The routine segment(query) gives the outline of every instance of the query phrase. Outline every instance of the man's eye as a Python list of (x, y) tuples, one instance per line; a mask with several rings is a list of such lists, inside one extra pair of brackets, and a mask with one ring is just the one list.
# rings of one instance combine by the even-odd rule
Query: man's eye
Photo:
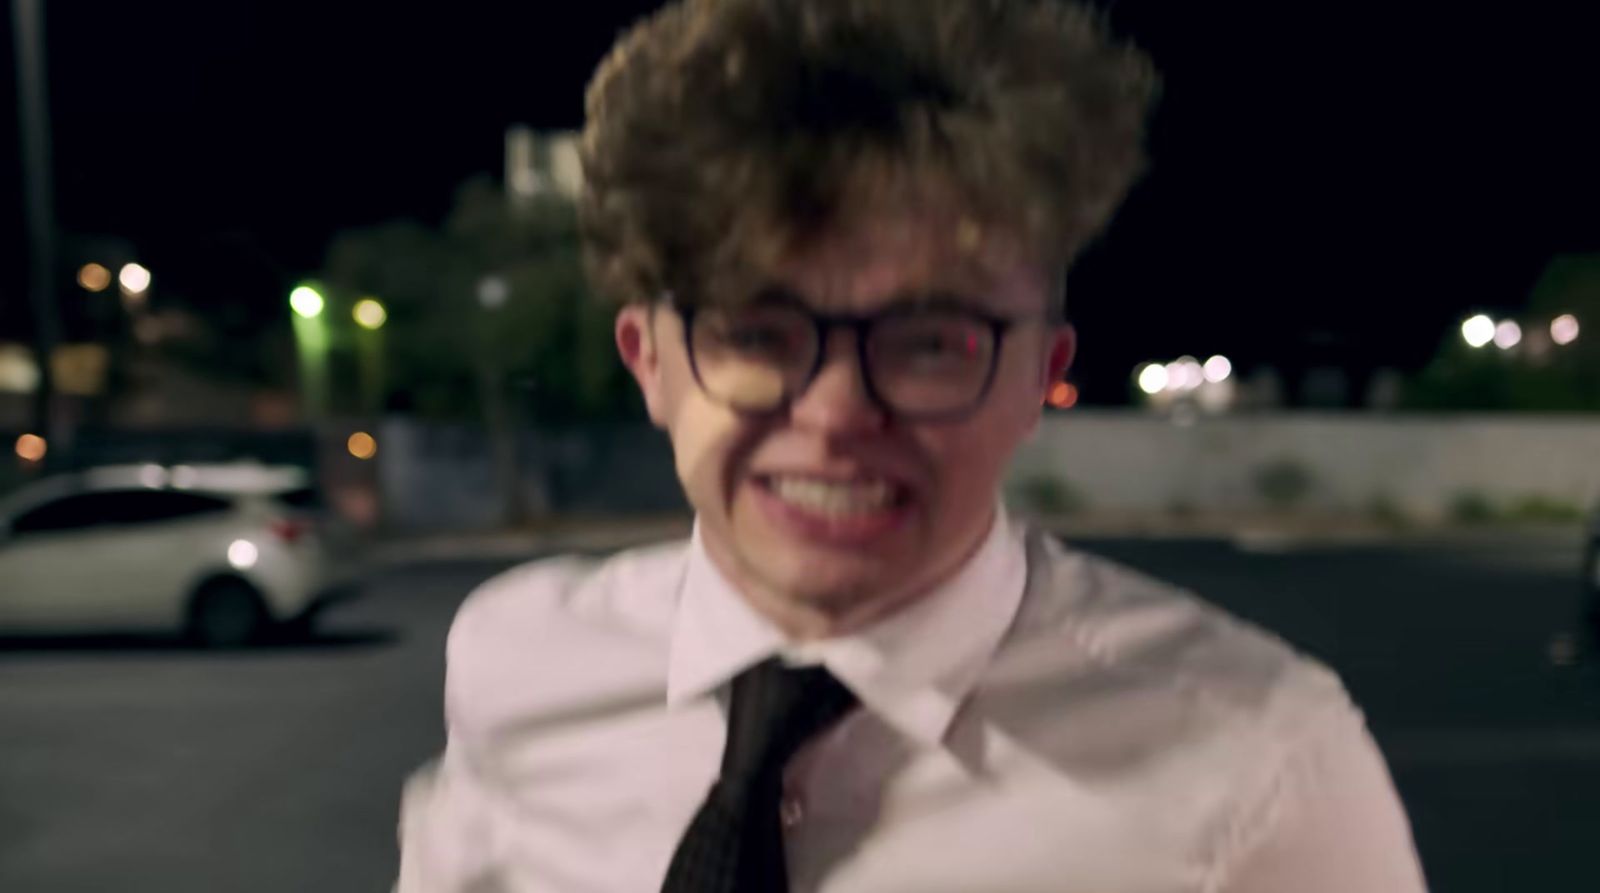
[(920, 353), (934, 356), (957, 352), (958, 348), (951, 337), (939, 334), (927, 334), (918, 337), (907, 346), (911, 349)]
[(726, 348), (742, 353), (770, 357), (787, 357), (800, 350), (800, 339), (792, 332), (781, 327), (765, 326), (732, 326), (722, 333), (721, 340)]
[(979, 352), (979, 339), (975, 334), (959, 331), (927, 331), (907, 334), (897, 342), (896, 349), (906, 355), (926, 360), (954, 360), (976, 356)]
[(736, 328), (727, 333), (726, 339), (730, 345), (744, 349), (769, 349), (782, 347), (788, 340), (783, 333), (775, 330), (762, 328)]

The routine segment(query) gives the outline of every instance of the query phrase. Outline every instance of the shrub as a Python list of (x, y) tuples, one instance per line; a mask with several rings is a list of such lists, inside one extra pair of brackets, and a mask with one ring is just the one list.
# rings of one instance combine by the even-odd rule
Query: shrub
[(1582, 521), (1585, 516), (1583, 509), (1577, 504), (1565, 502), (1540, 495), (1530, 495), (1518, 500), (1511, 508), (1509, 514), (1513, 520), (1531, 522), (1569, 523)]
[(1047, 516), (1056, 516), (1072, 514), (1085, 509), (1086, 501), (1082, 493), (1068, 481), (1053, 475), (1041, 473), (1028, 476), (1015, 483), (1011, 489), (1011, 502), (1026, 512)]
[(1257, 491), (1264, 500), (1272, 506), (1280, 509), (1291, 508), (1303, 501), (1315, 485), (1313, 474), (1301, 461), (1286, 457), (1260, 466), (1254, 472), (1254, 480)]
[(1487, 496), (1477, 491), (1462, 491), (1454, 496), (1451, 502), (1449, 513), (1451, 518), (1459, 523), (1476, 524), (1486, 523), (1495, 519), (1497, 515), (1496, 508)]

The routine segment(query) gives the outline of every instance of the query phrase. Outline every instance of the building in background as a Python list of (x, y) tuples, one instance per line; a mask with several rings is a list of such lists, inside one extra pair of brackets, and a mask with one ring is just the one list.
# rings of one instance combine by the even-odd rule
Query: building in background
[(554, 196), (574, 201), (582, 190), (583, 176), (579, 149), (581, 136), (574, 131), (539, 132), (525, 125), (517, 125), (506, 130), (505, 183), (508, 195), (515, 201), (530, 201), (543, 196)]

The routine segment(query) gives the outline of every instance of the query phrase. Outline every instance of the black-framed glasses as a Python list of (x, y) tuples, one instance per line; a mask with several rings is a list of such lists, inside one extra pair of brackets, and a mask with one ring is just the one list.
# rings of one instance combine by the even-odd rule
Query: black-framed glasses
[(687, 352), (694, 375), (703, 392), (716, 401), (743, 413), (764, 414), (781, 410), (807, 390), (823, 368), (830, 333), (839, 328), (852, 330), (865, 391), (878, 406), (898, 418), (921, 421), (958, 419), (981, 406), (993, 385), (1005, 336), (1016, 325), (1038, 320), (997, 317), (945, 299), (895, 307), (873, 315), (818, 314), (795, 299), (763, 299), (738, 307), (700, 307), (672, 304), (683, 322)]

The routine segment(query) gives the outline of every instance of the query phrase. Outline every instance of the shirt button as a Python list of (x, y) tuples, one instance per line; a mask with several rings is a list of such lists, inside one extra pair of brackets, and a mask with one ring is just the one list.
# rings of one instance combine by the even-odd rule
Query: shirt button
[(779, 810), (780, 821), (783, 828), (791, 829), (799, 825), (805, 817), (805, 810), (804, 805), (800, 798), (790, 795), (783, 798), (780, 803)]

